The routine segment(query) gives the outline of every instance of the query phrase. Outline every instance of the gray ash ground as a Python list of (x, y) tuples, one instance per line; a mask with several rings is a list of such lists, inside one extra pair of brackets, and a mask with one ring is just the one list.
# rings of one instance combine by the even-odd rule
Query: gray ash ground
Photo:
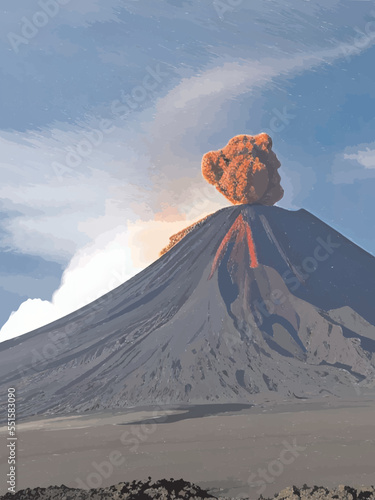
[[(150, 477), (147, 481), (136, 481), (119, 484), (105, 488), (87, 490), (74, 489), (63, 486), (52, 486), (45, 488), (26, 489), (14, 493), (8, 493), (0, 498), (0, 500), (116, 500), (148, 500), (153, 499), (162, 500), (193, 499), (197, 500), (215, 498), (222, 500), (230, 500), (226, 497), (215, 497), (208, 492), (193, 484), (182, 479), (159, 480), (153, 483)], [(318, 500), (326, 499), (331, 500), (368, 500), (375, 499), (375, 486), (356, 488), (342, 485), (330, 490), (320, 486), (298, 488), (294, 486), (285, 489), (273, 497), (274, 500), (305, 500), (309, 499)], [(257, 497), (247, 497), (251, 500), (257, 500)]]

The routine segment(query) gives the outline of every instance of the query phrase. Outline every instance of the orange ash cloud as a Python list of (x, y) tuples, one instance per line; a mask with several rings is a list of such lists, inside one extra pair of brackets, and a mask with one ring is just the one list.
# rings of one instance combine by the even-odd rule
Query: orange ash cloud
[[(283, 197), (284, 191), (280, 184), (281, 179), (278, 170), (281, 165), (276, 155), (272, 150), (272, 138), (265, 133), (252, 136), (243, 134), (233, 137), (224, 148), (217, 151), (211, 151), (205, 154), (202, 159), (202, 173), (204, 178), (229, 200), (232, 204), (252, 204), (273, 205)], [(251, 263), (251, 267), (257, 267), (258, 263), (250, 226), (239, 218), (223, 240), (217, 255), (219, 261), (221, 257), (221, 251), (225, 246), (235, 233), (238, 241), (243, 238), (247, 240)], [(160, 252), (160, 256), (166, 253), (184, 237), (207, 218), (206, 217), (170, 237), (170, 243)], [(165, 212), (170, 211), (169, 216), (174, 215), (171, 207), (167, 206)]]
[(173, 235), (169, 238), (169, 244), (161, 250), (159, 256), (162, 256), (172, 248), (196, 227), (197, 227), (203, 223), (209, 216), (210, 215), (208, 215), (184, 229)]
[(273, 205), (282, 198), (284, 192), (280, 184), (280, 176), (277, 171), (281, 164), (272, 150), (272, 139), (265, 132), (254, 136), (248, 135), (238, 135), (232, 138), (224, 148), (217, 151), (210, 151), (203, 156), (202, 163), (202, 173), (204, 178), (229, 200), (232, 204), (254, 204)]

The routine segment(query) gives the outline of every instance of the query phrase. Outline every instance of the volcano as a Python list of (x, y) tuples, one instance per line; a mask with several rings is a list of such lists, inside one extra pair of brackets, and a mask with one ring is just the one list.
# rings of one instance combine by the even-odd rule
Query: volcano
[(16, 386), (19, 417), (48, 413), (53, 414), (160, 404), (251, 403), (257, 394), (296, 398), (311, 398), (328, 394), (341, 397), (356, 387), (373, 387), (375, 378), (375, 258), (307, 211), (290, 211), (274, 206), (242, 204), (227, 207), (205, 218), (154, 263), (115, 290), (77, 311), (47, 326), (0, 344), (0, 391), (3, 398), (9, 386)]

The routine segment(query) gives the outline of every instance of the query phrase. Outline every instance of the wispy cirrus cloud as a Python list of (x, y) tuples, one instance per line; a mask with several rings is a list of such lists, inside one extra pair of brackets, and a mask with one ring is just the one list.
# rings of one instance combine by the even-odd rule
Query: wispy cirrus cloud
[[(2, 329), (1, 336), (14, 336), (58, 318), (88, 302), (117, 284), (109, 279), (115, 270), (125, 265), (123, 281), (156, 258), (159, 250), (168, 241), (168, 236), (197, 219), (226, 205), (227, 201), (201, 179), (200, 161), (208, 146), (217, 149), (236, 133), (261, 131), (249, 129), (249, 117), (258, 99), (266, 89), (279, 86), (299, 75), (356, 55), (372, 46), (372, 39), (361, 48), (342, 33), (337, 17), (365, 26), (363, 2), (352, 3), (346, 12), (335, 10), (340, 1), (299, 3), (297, 10), (281, 9), (279, 2), (260, 3), (252, 9), (245, 3), (221, 20), (210, 4), (200, 8), (193, 2), (185, 2), (182, 10), (168, 2), (153, 3), (133, 2), (125, 4), (132, 17), (124, 19), (117, 1), (107, 2), (105, 8), (100, 8), (99, 3), (80, 0), (71, 5), (42, 32), (26, 55), (41, 58), (33, 48), (43, 45), (43, 51), (51, 50), (50, 65), (59, 64), (54, 58), (61, 49), (74, 70), (72, 74), (55, 77), (57, 87), (55, 107), (66, 114), (67, 121), (48, 121), (49, 112), (42, 118), (43, 126), (22, 132), (1, 132), (3, 183), (0, 189), (2, 210), (13, 215), (1, 223), (5, 232), (1, 243), (19, 251), (44, 256), (62, 262), (70, 261), (60, 286), (51, 301), (26, 301)], [(174, 68), (168, 82), (124, 120), (112, 114), (111, 99), (119, 99), (142, 81), (130, 71), (151, 60), (151, 54)], [(98, 126), (96, 118), (77, 119), (74, 113), (74, 97), (79, 107), (86, 102), (91, 117), (100, 115), (111, 120), (111, 132), (73, 168), (69, 168), (59, 176), (53, 168), (54, 161), (64, 165), (68, 154), (72, 154), (83, 139)], [(155, 28), (152, 41), (145, 34), (154, 15), (152, 9), (159, 9), (158, 22), (179, 23), (181, 43), (162, 38)], [(291, 189), (286, 199), (286, 207), (298, 206), (302, 192), (298, 182), (302, 173), (298, 163), (292, 161), (283, 167)], [(116, 78), (126, 80), (127, 88), (98, 99), (91, 84), (92, 77), (105, 93)], [(125, 40), (128, 33), (140, 44), (141, 50), (133, 53), (134, 47), (118, 48), (119, 40)], [(96, 23), (103, 25), (92, 33), (94, 44), (87, 47), (87, 31)], [(82, 41), (69, 29), (75, 25), (82, 28)], [(82, 80), (76, 78), (75, 72), (83, 66), (88, 70)], [(66, 107), (65, 86), (73, 95), (70, 108)], [(325, 21), (314, 26), (312, 20), (324, 11)], [(304, 171), (312, 185), (317, 179), (309, 168)], [(14, 61), (13, 73), (22, 79), (19, 62)], [(197, 27), (198, 41), (191, 37), (191, 24)], [(241, 26), (246, 26), (246, 38), (241, 38)], [(101, 39), (111, 40), (113, 44), (101, 45)], [(44, 87), (49, 89), (49, 81), (43, 80)], [(246, 103), (239, 113), (238, 103)], [(38, 78), (37, 70), (32, 69), (33, 77)], [(115, 71), (127, 71), (126, 77)]]
[[(111, 133), (92, 155), (84, 161), (77, 171), (70, 172), (62, 186), (51, 171), (51, 162), (61, 154), (62, 147), (83, 131), (76, 130), (67, 132), (55, 129), (48, 139), (44, 135), (21, 136), (17, 149), (23, 160), (23, 171), (30, 180), (21, 188), (15, 186), (15, 174), (10, 174), (10, 182), (1, 188), (0, 195), (8, 206), (24, 214), (13, 219), (7, 227), (11, 244), (29, 252), (34, 251), (38, 253), (72, 251), (67, 242), (74, 246), (84, 234), (92, 242), (78, 250), (64, 274), (61, 287), (55, 292), (52, 301), (28, 300), (10, 318), (0, 332), (2, 339), (18, 335), (56, 319), (89, 302), (104, 293), (102, 285), (120, 264), (126, 262), (127, 278), (157, 257), (155, 241), (149, 246), (154, 250), (143, 258), (132, 256), (131, 248), (146, 244), (155, 233), (166, 236), (160, 243), (160, 249), (166, 241), (167, 234), (182, 228), (194, 220), (228, 204), (213, 188), (207, 187), (200, 174), (200, 159), (205, 150), (209, 135), (224, 128), (219, 119), (223, 106), (237, 96), (263, 88), (278, 78), (308, 70), (342, 56), (342, 46), (333, 49), (276, 60), (230, 62), (206, 70), (199, 75), (184, 79), (164, 97), (158, 100), (154, 108), (154, 117), (150, 119), (150, 110), (143, 110), (136, 118), (143, 125), (137, 132), (116, 122)], [(176, 212), (163, 223), (163, 205), (168, 199)], [(226, 127), (222, 135), (233, 134), (233, 127)], [(3, 144), (14, 152), (15, 145), (8, 142)], [(103, 235), (107, 235), (110, 241), (102, 245)], [(39, 182), (35, 182), (35, 172), (39, 168)], [(126, 176), (119, 169), (122, 164), (126, 170)], [(131, 195), (136, 187), (137, 196)]]

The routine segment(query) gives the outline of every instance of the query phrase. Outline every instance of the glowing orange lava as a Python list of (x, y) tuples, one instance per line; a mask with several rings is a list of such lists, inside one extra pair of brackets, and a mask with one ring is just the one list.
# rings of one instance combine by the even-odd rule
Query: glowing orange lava
[(251, 228), (248, 222), (244, 220), (242, 215), (240, 213), (224, 237), (216, 253), (212, 266), (210, 274), (208, 279), (210, 279), (218, 268), (231, 240), (235, 237), (234, 247), (232, 251), (234, 251), (241, 242), (246, 241), (249, 254), (250, 268), (256, 268), (259, 264), (257, 257), (256, 250)]

